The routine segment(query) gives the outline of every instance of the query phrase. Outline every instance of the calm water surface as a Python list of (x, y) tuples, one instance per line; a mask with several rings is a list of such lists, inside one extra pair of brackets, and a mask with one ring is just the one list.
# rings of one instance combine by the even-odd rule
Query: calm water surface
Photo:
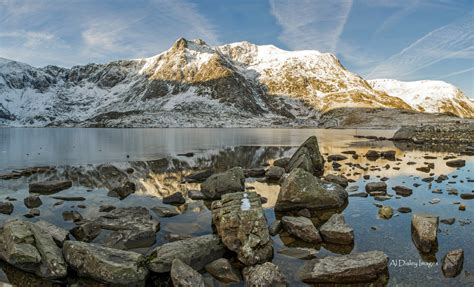
[[(0, 215), (0, 221), (15, 217), (22, 218), (27, 211), (22, 199), (28, 195), (28, 182), (52, 178), (71, 178), (74, 182), (74, 187), (59, 194), (86, 197), (85, 208), (78, 208), (76, 202), (67, 202), (58, 206), (52, 206), (57, 201), (47, 196), (42, 196), (41, 216), (32, 220), (43, 219), (68, 229), (72, 228), (75, 224), (62, 220), (61, 212), (68, 210), (78, 210), (85, 218), (97, 215), (99, 206), (105, 204), (120, 206), (142, 206), (151, 207), (161, 205), (161, 197), (177, 192), (200, 188), (198, 184), (182, 184), (180, 178), (194, 170), (212, 168), (218, 171), (239, 165), (245, 168), (259, 167), (272, 163), (275, 159), (292, 155), (298, 145), (311, 135), (317, 135), (321, 151), (324, 155), (340, 153), (347, 150), (354, 150), (360, 158), (342, 161), (340, 170), (334, 170), (330, 163), (326, 163), (326, 173), (341, 174), (353, 180), (348, 187), (349, 193), (363, 191), (366, 183), (387, 176), (388, 194), (394, 194), (391, 188), (397, 184), (413, 188), (413, 194), (407, 198), (394, 196), (389, 200), (380, 202), (370, 198), (349, 197), (349, 204), (344, 212), (347, 223), (354, 228), (355, 242), (354, 247), (322, 246), (312, 246), (284, 236), (273, 236), (275, 253), (273, 262), (279, 266), (294, 286), (302, 286), (297, 273), (305, 262), (282, 255), (276, 252), (286, 246), (304, 246), (318, 249), (318, 256), (332, 255), (373, 250), (383, 250), (399, 266), (391, 265), (389, 286), (474, 286), (473, 226), (471, 222), (474, 208), (469, 200), (463, 200), (457, 195), (448, 195), (448, 189), (457, 189), (459, 193), (471, 193), (474, 189), (473, 183), (467, 180), (474, 179), (474, 158), (436, 148), (423, 151), (396, 145), (389, 141), (377, 141), (355, 138), (354, 135), (372, 135), (390, 137), (394, 131), (388, 130), (329, 130), (307, 129), (0, 129), (0, 169), (4, 172), (31, 166), (48, 165), (57, 166), (56, 171), (12, 180), (0, 180), (0, 202), (9, 196), (16, 198), (14, 212), (11, 216)], [(199, 235), (212, 233), (211, 218), (207, 202), (189, 200), (181, 207), (183, 214), (170, 218), (160, 218), (161, 226), (155, 246), (167, 242), (166, 234)], [(412, 243), (410, 229), (410, 221), (413, 213), (431, 213), (443, 218), (456, 217), (456, 222), (452, 225), (440, 224), (438, 236), (439, 249), (434, 258), (422, 257)], [(108, 196), (107, 188), (99, 183), (89, 172), (107, 161), (121, 168), (134, 167), (137, 171), (134, 176), (141, 190), (123, 200)], [(462, 247), (465, 253), (464, 270), (457, 278), (448, 279), (443, 277), (439, 264), (447, 251)], [(248, 178), (246, 184), (269, 200), (264, 206), (269, 223), (276, 219), (273, 209), (279, 190), (279, 185), (265, 183), (253, 178)], [(378, 160), (369, 162), (363, 155), (370, 149), (383, 150), (396, 150), (399, 161)], [(431, 175), (415, 170), (427, 163), (434, 163), (435, 167), (430, 172), (433, 178), (445, 173), (449, 179), (440, 183), (428, 183), (421, 180)], [(31, 282), (30, 276), (5, 267), (0, 272), (0, 281), (20, 282), (18, 278), (28, 278)], [(458, 169), (447, 167), (442, 157), (453, 155), (466, 160), (466, 166)], [(388, 220), (378, 218), (378, 209), (374, 203), (391, 206), (395, 211), (395, 216)], [(155, 159), (166, 158), (162, 167), (153, 171), (139, 168), (153, 165)], [(406, 214), (397, 214), (396, 209), (401, 206), (410, 207), (413, 212)], [(466, 211), (458, 211), (458, 201), (466, 205)], [(369, 169), (364, 170), (345, 163), (358, 164)], [(191, 157), (177, 155), (185, 152), (194, 152)], [(437, 205), (428, 203), (434, 198), (441, 199)], [(99, 242), (105, 237), (101, 234), (94, 242)], [(436, 189), (441, 189), (442, 194), (432, 193)], [(363, 175), (370, 175), (370, 179), (364, 180)], [(431, 261), (432, 265), (419, 263)]]

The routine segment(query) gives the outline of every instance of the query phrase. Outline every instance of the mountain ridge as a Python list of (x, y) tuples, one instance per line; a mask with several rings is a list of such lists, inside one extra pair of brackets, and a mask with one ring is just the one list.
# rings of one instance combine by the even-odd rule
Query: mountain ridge
[[(0, 124), (7, 126), (33, 126), (136, 127), (297, 126), (319, 126), (322, 114), (335, 109), (346, 108), (365, 108), (398, 109), (410, 111), (420, 110), (380, 88), (376, 89), (368, 81), (346, 69), (334, 55), (311, 50), (303, 51), (286, 51), (271, 45), (258, 46), (247, 42), (241, 42), (212, 47), (201, 40), (188, 40), (181, 38), (168, 50), (148, 58), (115, 61), (105, 64), (90, 64), (68, 68), (49, 66), (38, 68), (14, 61), (0, 59)], [(472, 102), (468, 101), (467, 107), (461, 116), (474, 116)], [(466, 97), (461, 93), (459, 99)]]

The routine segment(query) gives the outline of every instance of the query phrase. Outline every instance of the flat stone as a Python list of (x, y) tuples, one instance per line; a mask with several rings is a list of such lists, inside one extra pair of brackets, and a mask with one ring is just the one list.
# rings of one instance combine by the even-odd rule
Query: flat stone
[(33, 196), (29, 196), (24, 199), (24, 203), (27, 208), (36, 208), (42, 205), (42, 202), (39, 196), (35, 195), (31, 195)]
[(319, 231), (324, 241), (336, 244), (353, 244), (354, 240), (354, 233), (353, 228), (346, 224), (343, 214), (333, 214), (328, 221), (321, 226)]
[(180, 212), (176, 207), (172, 206), (156, 206), (150, 209), (156, 213), (156, 214), (162, 217), (172, 217), (180, 214)]
[(397, 210), (398, 212), (403, 213), (410, 213), (412, 211), (411, 208), (407, 207), (399, 207)]
[(331, 174), (329, 174), (325, 176), (325, 180), (330, 182), (338, 184), (344, 188), (348, 186), (348, 179), (343, 176), (339, 176)]
[(262, 264), (243, 268), (243, 274), (246, 286), (253, 287), (284, 287), (289, 286), (287, 280), (276, 265), (270, 262), (267, 262)]
[(365, 252), (339, 256), (330, 256), (322, 258), (317, 258), (306, 263), (301, 273), (302, 281), (309, 284), (320, 284), (359, 283), (364, 283), (376, 281), (380, 275), (386, 272), (387, 270), (388, 257), (382, 251), (368, 251), (370, 252)]
[(189, 190), (188, 193), (188, 197), (193, 200), (203, 200), (207, 199), (207, 198), (201, 191), (197, 190)]
[(293, 171), (299, 168), (304, 170), (309, 173), (314, 175), (319, 176), (323, 175), (324, 171), (324, 159), (320, 153), (317, 139), (315, 136), (311, 136), (301, 145), (293, 155), (288, 163), (287, 172), (291, 173)]
[(285, 169), (281, 167), (273, 166), (268, 169), (268, 170), (265, 174), (266, 179), (270, 181), (279, 181), (281, 178), (285, 173)]
[(99, 212), (109, 212), (115, 209), (116, 209), (116, 207), (112, 205), (101, 205), (99, 208)]
[(184, 178), (184, 181), (187, 182), (202, 182), (204, 181), (211, 176), (214, 172), (214, 171), (210, 169), (206, 169), (208, 170), (199, 171), (192, 173)]
[(446, 162), (446, 165), (450, 167), (456, 167), (456, 168), (460, 167), (464, 167), (465, 165), (465, 160), (459, 159), (455, 159), (457, 160), (451, 160)]
[(247, 177), (253, 177), (257, 178), (260, 177), (264, 177), (266, 173), (266, 169), (264, 168), (254, 168), (250, 169), (245, 169), (244, 172), (244, 176)]
[(307, 260), (316, 258), (317, 252), (317, 250), (312, 248), (292, 247), (288, 247), (290, 248), (284, 248), (278, 251), (278, 253), (287, 256), (303, 260)]
[(210, 263), (205, 266), (205, 270), (214, 277), (221, 282), (226, 283), (235, 283), (241, 281), (239, 273), (231, 264), (228, 259), (220, 258)]
[(451, 225), (455, 223), (456, 219), (453, 217), (451, 218), (441, 219), (440, 222), (444, 224)]
[(35, 225), (42, 229), (44, 233), (45, 232), (51, 235), (54, 240), (58, 246), (62, 246), (65, 240), (69, 239), (69, 231), (67, 230), (52, 224), (43, 220), (42, 220), (35, 222)]
[(349, 197), (368, 197), (368, 193), (364, 192), (359, 192), (355, 193), (349, 194)]
[(5, 223), (3, 230), (3, 240), (4, 244), (2, 252), (2, 258), (10, 264), (22, 270), (34, 273), (38, 268), (41, 262), (41, 256), (38, 250), (35, 246), (35, 238), (28, 222), (17, 220), (13, 220)]
[(163, 197), (162, 202), (165, 204), (184, 204), (186, 201), (181, 192), (177, 192), (165, 197)]
[(174, 259), (172, 262), (172, 268), (171, 266), (170, 276), (174, 286), (181, 287), (205, 287), (205, 283), (203, 278), (201, 274), (188, 265), (183, 262), (179, 259)]
[(87, 222), (82, 224), (71, 229), (70, 232), (74, 237), (75, 239), (79, 241), (90, 242), (92, 241), (100, 234), (101, 230), (101, 226), (99, 223), (93, 222)]
[(46, 181), (30, 183), (29, 188), (29, 192), (32, 193), (47, 194), (51, 194), (56, 193), (63, 190), (68, 189), (73, 186), (72, 185), (72, 181), (68, 180), (54, 180), (50, 181)]
[(79, 221), (83, 219), (82, 215), (78, 212), (74, 210), (70, 211), (64, 211), (62, 214), (64, 220), (67, 221), (71, 221), (75, 222)]
[(14, 205), (10, 202), (0, 202), (0, 213), (2, 214), (6, 214), (8, 215), (12, 213), (14, 209)]
[(445, 277), (455, 277), (462, 271), (464, 258), (464, 251), (461, 249), (457, 249), (448, 252), (443, 259), (442, 266), (442, 270)]
[(436, 216), (420, 214), (414, 214), (411, 221), (412, 239), (416, 247), (423, 253), (431, 253), (437, 251), (437, 238), (438, 224), (439, 218)]
[(369, 182), (371, 183), (367, 183), (365, 187), (366, 192), (370, 195), (374, 195), (374, 192), (380, 192), (383, 193), (379, 195), (386, 195), (387, 185), (385, 182)]
[(87, 200), (83, 197), (77, 196), (52, 196), (50, 197), (57, 200), (68, 201), (84, 201)]
[(219, 199), (223, 194), (244, 191), (245, 189), (245, 176), (242, 168), (238, 167), (233, 168), (226, 171), (226, 172), (214, 174), (207, 179), (201, 185), (201, 192), (209, 199)]
[(403, 196), (410, 196), (412, 193), (412, 189), (407, 187), (401, 186), (396, 186), (392, 188), (396, 193), (397, 194)]
[(460, 195), (461, 199), (468, 200), (474, 199), (474, 193), (464, 193)]
[(343, 155), (339, 154), (332, 154), (334, 155), (329, 155), (327, 158), (328, 162), (337, 161), (342, 161), (347, 159), (347, 157)]
[(173, 259), (179, 259), (196, 270), (200, 270), (213, 261), (222, 257), (226, 250), (218, 236), (214, 235), (205, 235), (201, 236), (177, 241), (164, 244), (154, 249), (151, 253), (147, 260), (147, 266), (152, 272), (163, 273), (170, 272)]
[(87, 277), (107, 283), (128, 286), (143, 286), (148, 275), (148, 271), (145, 265), (145, 258), (140, 254), (133, 252), (120, 250), (109, 248), (94, 244), (76, 241), (65, 241), (63, 250), (64, 256), (70, 268), (74, 269), (80, 277)]
[(318, 243), (322, 242), (321, 236), (311, 220), (305, 217), (297, 217), (285, 216), (281, 218), (282, 225), (284, 230), (290, 234), (304, 241), (312, 243)]

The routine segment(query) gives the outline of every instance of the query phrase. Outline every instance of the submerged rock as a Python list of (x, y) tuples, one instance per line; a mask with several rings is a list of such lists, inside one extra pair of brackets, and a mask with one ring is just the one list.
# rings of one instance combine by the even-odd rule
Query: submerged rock
[(317, 139), (315, 136), (311, 136), (300, 146), (291, 158), (288, 164), (287, 172), (291, 172), (299, 168), (300, 168), (314, 175), (321, 176), (324, 172), (324, 159), (320, 153)]
[(236, 252), (238, 260), (247, 265), (252, 265), (265, 262), (271, 259), (273, 252), (272, 244), (267, 225), (267, 221), (262, 208), (259, 196), (254, 192), (235, 192), (237, 193), (224, 194), (221, 200), (212, 202), (212, 219), (218, 234), (225, 246), (232, 251)]
[(437, 216), (418, 214), (413, 214), (411, 224), (412, 235), (412, 239), (417, 249), (424, 253), (431, 253), (437, 251), (437, 240), (438, 222), (438, 218)]
[(8, 215), (12, 213), (14, 209), (14, 207), (12, 203), (10, 202), (0, 202), (0, 213), (2, 214), (6, 214)]
[(170, 276), (173, 283), (173, 286), (178, 287), (205, 287), (205, 283), (203, 278), (201, 274), (183, 262), (179, 259), (174, 259), (172, 262), (172, 268), (171, 266)]
[(30, 183), (29, 188), (29, 193), (33, 193), (46, 194), (44, 195), (56, 193), (63, 190), (68, 189), (73, 186), (72, 185), (72, 181), (68, 180), (54, 180), (50, 181), (46, 181)]
[(162, 202), (165, 204), (184, 204), (186, 201), (184, 197), (181, 192), (177, 192), (165, 197), (163, 197)]
[(145, 258), (140, 254), (133, 252), (120, 250), (109, 248), (94, 244), (75, 241), (65, 241), (63, 251), (67, 263), (73, 269), (82, 277), (87, 277), (107, 283), (119, 285), (134, 286), (143, 285), (148, 274), (148, 271), (145, 265)]
[(305, 217), (298, 217), (284, 216), (281, 220), (283, 229), (290, 234), (304, 241), (312, 243), (318, 243), (322, 242), (321, 236), (311, 220)]
[(396, 186), (392, 188), (396, 193), (397, 194), (403, 196), (410, 196), (412, 193), (412, 189), (407, 187), (401, 186)]
[(239, 273), (231, 264), (228, 259), (221, 258), (212, 262), (205, 266), (205, 270), (214, 277), (218, 280), (224, 283), (240, 282), (240, 277)]
[(353, 228), (346, 224), (343, 214), (335, 214), (330, 217), (330, 219), (320, 227), (320, 233), (325, 242), (328, 242), (336, 244), (352, 244), (354, 241), (354, 235)]
[[(371, 195), (386, 195), (387, 185), (385, 182), (369, 182), (371, 183), (367, 183), (365, 187), (366, 192)], [(379, 191), (382, 194), (378, 194)]]
[(243, 269), (243, 274), (246, 286), (253, 287), (285, 287), (289, 285), (284, 275), (280, 272), (279, 268), (275, 264), (268, 262), (262, 264), (253, 266), (247, 267)]
[(388, 258), (382, 251), (371, 251), (359, 253), (339, 256), (330, 256), (322, 258), (317, 258), (306, 263), (301, 273), (301, 277), (303, 282), (311, 284), (325, 284), (354, 283), (366, 283), (376, 281), (378, 277), (387, 271)]
[(147, 263), (148, 268), (153, 272), (162, 273), (170, 272), (173, 259), (179, 259), (196, 270), (200, 270), (213, 261), (222, 257), (226, 251), (224, 246), (218, 236), (214, 235), (205, 235), (202, 236), (181, 240), (164, 244), (154, 249), (148, 258)]
[(463, 267), (464, 255), (464, 251), (461, 249), (457, 249), (448, 252), (443, 259), (442, 266), (442, 270), (445, 277), (456, 277), (461, 271)]
[(205, 182), (201, 184), (201, 191), (207, 198), (212, 199), (219, 199), (223, 194), (244, 191), (245, 189), (245, 177), (242, 168), (238, 167), (233, 168), (226, 171), (226, 172), (215, 174), (209, 177)]
[(283, 182), (275, 205), (275, 211), (297, 211), (306, 208), (312, 213), (323, 210), (342, 209), (347, 204), (348, 194), (342, 187), (337, 184), (332, 183), (324, 184), (314, 176), (305, 170), (297, 168), (288, 175)]
[(27, 208), (36, 208), (42, 205), (42, 202), (39, 196), (35, 195), (31, 195), (33, 196), (29, 196), (24, 199), (24, 203)]

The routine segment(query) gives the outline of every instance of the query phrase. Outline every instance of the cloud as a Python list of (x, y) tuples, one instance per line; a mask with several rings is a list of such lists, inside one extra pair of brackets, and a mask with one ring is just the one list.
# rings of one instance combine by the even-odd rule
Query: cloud
[(339, 39), (342, 33), (350, 12), (352, 5), (352, 0), (334, 0), (330, 1), (322, 0), (307, 0), (295, 2), (287, 0), (270, 0), (271, 12), (275, 17), (282, 28), (282, 32), (279, 39), (291, 48), (296, 50), (305, 49), (316, 49), (325, 52), (336, 52)]
[(468, 15), (447, 25), (434, 30), (430, 32), (414, 42), (410, 45), (381, 63), (374, 68), (368, 75), (369, 78), (374, 78), (391, 77), (399, 79), (410, 75), (415, 72), (430, 66), (441, 61), (451, 59), (469, 59), (472, 66), (472, 60), (474, 57), (474, 50), (473, 19), (474, 13), (469, 13)]
[(474, 67), (470, 67), (470, 68), (465, 69), (453, 72), (442, 76), (437, 79), (444, 79), (459, 75), (473, 71), (474, 71)]

